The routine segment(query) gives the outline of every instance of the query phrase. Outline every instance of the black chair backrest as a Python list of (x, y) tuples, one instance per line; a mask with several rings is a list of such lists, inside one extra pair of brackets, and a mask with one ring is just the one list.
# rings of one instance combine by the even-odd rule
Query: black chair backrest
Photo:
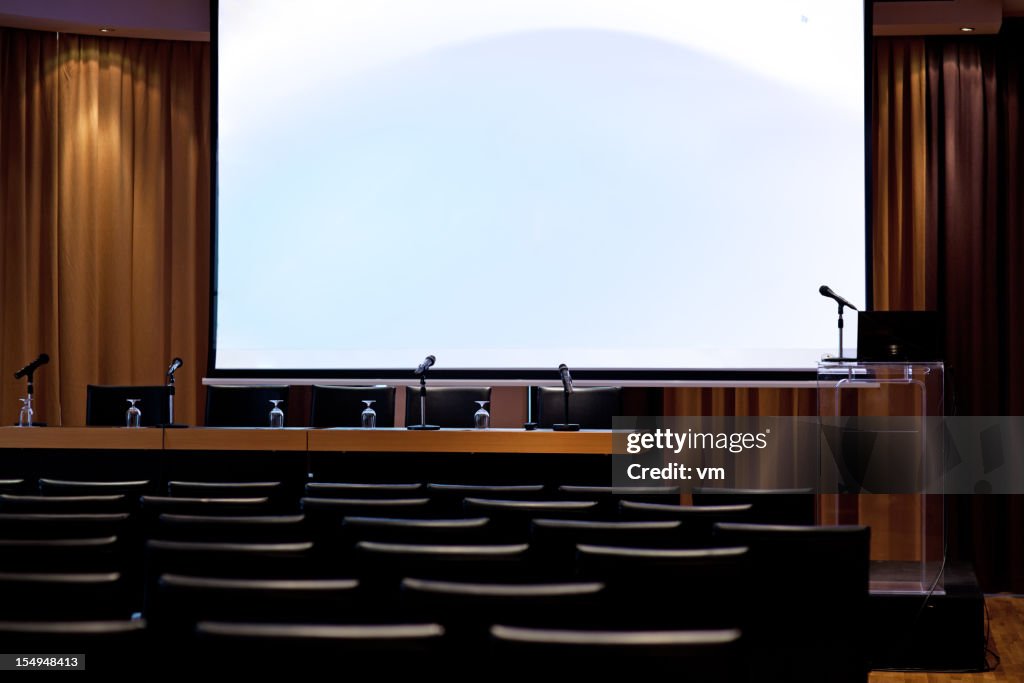
[(276, 543), (293, 542), (306, 540), (307, 532), (304, 515), (263, 515), (241, 516), (172, 514), (159, 514), (152, 536), (164, 540), (231, 542), (265, 542)]
[(169, 423), (169, 395), (167, 386), (116, 386), (88, 385), (87, 389), (86, 426), (111, 426), (122, 427), (126, 425), (127, 411), (129, 407), (128, 399), (140, 399), (136, 404), (141, 412), (141, 426), (153, 426)]
[(376, 427), (381, 428), (390, 428), (394, 426), (396, 388), (391, 386), (331, 386), (313, 385), (312, 390), (312, 398), (310, 426), (316, 428), (345, 427), (361, 427), (361, 413), (365, 408), (364, 400), (373, 400), (372, 408), (376, 413)]
[[(613, 416), (622, 414), (621, 388), (616, 387), (576, 387), (569, 398), (569, 422), (579, 424), (584, 429), (611, 429)], [(565, 422), (564, 393), (562, 387), (539, 387), (537, 391), (537, 402), (535, 414), (535, 420), (541, 428), (550, 428), (553, 424)]]
[(128, 528), (132, 521), (132, 515), (126, 512), (116, 513), (70, 513), (6, 512), (0, 514), (0, 538), (91, 538), (113, 536), (129, 536)]
[(154, 629), (189, 631), (201, 620), (307, 622), (327, 622), (341, 618), (351, 619), (362, 610), (363, 602), (356, 579), (244, 579), (165, 574), (159, 578), (158, 586), (147, 615)]
[(489, 519), (484, 517), (473, 518), (417, 519), (348, 516), (343, 519), (341, 525), (341, 536), (345, 544), (353, 546), (361, 540), (394, 543), (459, 544), (487, 542), (490, 529)]
[(59, 496), (53, 495), (28, 495), (0, 494), (0, 512), (71, 513), (109, 513), (126, 511), (133, 507), (133, 500), (124, 494)]
[(538, 560), (566, 573), (575, 571), (576, 548), (578, 544), (649, 548), (670, 548), (679, 546), (681, 521), (607, 521), (540, 519), (533, 519), (530, 540), (531, 549)]
[(609, 663), (632, 659), (648, 660), (659, 667), (670, 660), (674, 671), (685, 672), (685, 679), (705, 683), (733, 683), (745, 679), (737, 664), (742, 656), (740, 631), (735, 629), (704, 631), (620, 631), (570, 630), (527, 628), (499, 624), (492, 627), (491, 632), (496, 655), (494, 662), (497, 666), (521, 667), (523, 662), (558, 662), (572, 664), (574, 673), (581, 672), (587, 675), (606, 674)]
[(103, 481), (88, 481), (41, 478), (37, 481), (39, 490), (43, 494), (72, 495), (141, 494), (151, 490), (153, 483), (149, 480)]
[(288, 420), (288, 386), (208, 386), (204, 424), (209, 427), (267, 427), (269, 423), (269, 414), (272, 408), (271, 400), (281, 400), (280, 408), (285, 412), (285, 419)]
[(312, 497), (343, 498), (391, 498), (414, 497), (423, 495), (423, 485), (419, 483), (373, 483), (351, 482), (310, 482), (305, 485), (306, 495)]
[[(428, 387), (426, 394), (426, 423), (444, 428), (474, 428), (474, 415), (479, 408), (474, 401), (491, 401), (491, 387)], [(406, 392), (405, 418), (406, 426), (421, 424), (419, 387), (407, 387)], [(493, 414), (490, 405), (487, 410)]]
[(279, 481), (246, 482), (181, 481), (173, 480), (168, 482), (168, 492), (171, 496), (182, 497), (213, 498), (236, 498), (269, 497), (280, 495), (284, 488), (283, 483)]
[(0, 602), (5, 619), (19, 619), (50, 620), (128, 618), (131, 614), (125, 582), (118, 571), (101, 573), (9, 572), (0, 573)]
[(0, 539), (0, 567), (12, 572), (78, 573), (115, 572), (120, 564), (122, 547), (116, 535), (92, 538)]
[(703, 506), (749, 504), (753, 507), (748, 521), (764, 524), (799, 525), (814, 525), (816, 520), (816, 498), (810, 488), (782, 489), (748, 489), (695, 487), (692, 492), (694, 505)]
[(862, 526), (813, 527), (721, 523), (716, 526), (716, 534), (723, 544), (741, 544), (750, 548), (750, 570), (755, 589), (748, 592), (749, 608), (743, 627), (751, 649), (750, 668), (769, 680), (782, 676), (791, 681), (813, 681), (827, 668), (832, 681), (866, 681), (868, 673), (866, 644), (869, 572), (870, 528)]
[(452, 545), (412, 544), (398, 544), (361, 541), (356, 546), (357, 565), (360, 569), (360, 576), (367, 584), (390, 593), (403, 578), (410, 577), (463, 581), (493, 581), (510, 580), (526, 576), (529, 546), (525, 544), (498, 544), (494, 545), (474, 544)]
[(680, 542), (687, 547), (708, 547), (714, 544), (713, 533), (715, 524), (719, 522), (750, 522), (752, 508), (751, 504), (739, 505), (719, 505), (689, 506), (631, 501), (626, 500), (619, 503), (620, 518), (628, 520), (672, 520), (680, 522)]

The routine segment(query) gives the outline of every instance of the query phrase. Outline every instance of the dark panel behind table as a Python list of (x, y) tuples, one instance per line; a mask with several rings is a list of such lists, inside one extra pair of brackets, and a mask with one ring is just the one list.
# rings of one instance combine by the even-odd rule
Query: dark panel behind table
[(310, 477), (319, 481), (363, 481), (461, 483), (521, 483), (526, 481), (544, 483), (554, 486), (566, 483), (597, 485), (610, 485), (612, 473), (610, 456), (604, 455), (580, 454), (496, 453), (405, 453), (383, 452), (310, 452)]

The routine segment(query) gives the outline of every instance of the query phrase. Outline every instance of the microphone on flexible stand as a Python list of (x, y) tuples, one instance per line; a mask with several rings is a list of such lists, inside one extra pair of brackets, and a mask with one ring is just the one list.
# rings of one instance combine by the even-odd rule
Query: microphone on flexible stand
[(573, 392), (573, 385), (571, 376), (567, 365), (563, 363), (558, 368), (563, 386), (564, 406), (564, 423), (551, 425), (554, 431), (579, 431), (581, 425), (574, 423), (569, 423), (569, 397)]
[(19, 417), (19, 426), (45, 426), (45, 423), (34, 423), (33, 420), (34, 411), (33, 407), (34, 387), (34, 373), (39, 367), (48, 363), (50, 359), (47, 353), (41, 353), (38, 357), (26, 365), (14, 374), (15, 379), (20, 379), (27, 376), (27, 394), (24, 407), (27, 418), (23, 424)]
[(183, 366), (183, 362), (181, 358), (175, 357), (171, 362), (166, 373), (166, 384), (168, 399), (168, 424), (158, 425), (165, 428), (184, 428), (186, 425), (175, 424), (174, 419), (175, 374), (175, 372)]
[(828, 285), (823, 285), (819, 287), (819, 292), (822, 296), (832, 299), (837, 302), (838, 306), (839, 353), (837, 358), (827, 360), (838, 362), (846, 361), (855, 359), (847, 359), (843, 357), (843, 333), (844, 325), (843, 316), (844, 308), (848, 307), (854, 310), (858, 310), (857, 307), (844, 298), (837, 294)]
[(420, 365), (414, 370), (414, 374), (420, 376), (420, 395), (421, 423), (418, 425), (407, 425), (407, 429), (414, 430), (438, 430), (441, 428), (436, 425), (428, 425), (426, 422), (426, 376), (428, 371), (434, 364), (436, 360), (434, 355), (428, 355)]

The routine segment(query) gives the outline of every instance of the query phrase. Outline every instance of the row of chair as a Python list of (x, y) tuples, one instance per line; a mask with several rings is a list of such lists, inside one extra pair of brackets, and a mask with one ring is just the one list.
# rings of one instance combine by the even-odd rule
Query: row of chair
[[(37, 494), (0, 494), (0, 636), (8, 645), (46, 651), (88, 652), (93, 665), (106, 659), (116, 668), (138, 653), (282, 657), (326, 664), (338, 657), (371, 662), (398, 655), (453, 661), (473, 653), (514, 664), (556, 656), (594, 663), (611, 655), (677, 657), (697, 680), (864, 680), (863, 619), (867, 593), (867, 528), (764, 525), (798, 508), (782, 501), (814, 499), (798, 493), (716, 492), (718, 505), (683, 506), (656, 490), (569, 486), (360, 482), (310, 482), (295, 496), (279, 493), (280, 482), (167, 482), (157, 491), (141, 482), (97, 483), (40, 479)], [(116, 511), (86, 511), (99, 503), (125, 506)]]
[[(315, 428), (360, 427), (364, 401), (373, 401), (377, 427), (388, 428), (395, 426), (395, 386), (350, 387), (314, 385), (308, 425)], [(205, 425), (213, 427), (264, 427), (268, 425), (271, 401), (281, 401), (281, 408), (287, 412), (289, 386), (207, 386)], [(139, 399), (143, 427), (169, 423), (167, 386), (110, 386), (88, 385), (87, 391), (86, 425), (91, 426), (125, 426), (128, 399)], [(478, 401), (491, 401), (491, 387), (435, 387), (427, 389), (427, 418), (429, 423), (446, 428), (472, 428)], [(620, 389), (613, 387), (576, 388), (571, 400), (569, 420), (589, 429), (611, 429), (613, 416), (622, 414)], [(550, 428), (552, 424), (563, 422), (565, 417), (562, 389), (542, 387), (537, 390), (535, 420), (541, 428)], [(418, 388), (410, 387), (406, 389), (405, 425), (419, 424), (421, 420)]]

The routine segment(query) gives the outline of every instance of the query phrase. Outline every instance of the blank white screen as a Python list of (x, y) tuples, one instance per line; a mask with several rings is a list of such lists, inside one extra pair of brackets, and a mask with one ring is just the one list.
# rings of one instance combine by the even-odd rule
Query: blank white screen
[[(835, 307), (816, 292), (824, 283), (859, 305), (865, 303), (864, 30), (861, 0), (736, 0), (728, 3), (646, 0), (220, 0), (219, 11), (216, 362), (217, 369), (407, 369), (432, 352), (441, 368), (548, 369), (564, 361), (575, 368), (805, 368), (836, 348)], [(850, 315), (847, 347), (856, 338)]]

